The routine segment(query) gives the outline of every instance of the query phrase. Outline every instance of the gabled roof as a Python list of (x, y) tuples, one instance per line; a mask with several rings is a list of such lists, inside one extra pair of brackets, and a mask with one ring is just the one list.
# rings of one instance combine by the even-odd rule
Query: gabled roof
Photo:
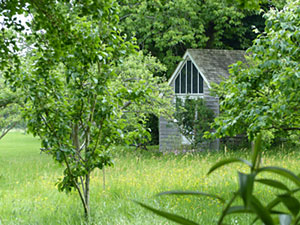
[(187, 50), (183, 57), (183, 61), (180, 62), (175, 71), (169, 81), (169, 85), (175, 79), (182, 65), (188, 57), (190, 58), (197, 68), (203, 77), (204, 80), (210, 88), (210, 83), (214, 82), (215, 83), (220, 83), (224, 78), (226, 79), (229, 77), (228, 66), (239, 61), (245, 62), (244, 54), (245, 56), (245, 51), (241, 50), (228, 50), (206, 49), (187, 49)]

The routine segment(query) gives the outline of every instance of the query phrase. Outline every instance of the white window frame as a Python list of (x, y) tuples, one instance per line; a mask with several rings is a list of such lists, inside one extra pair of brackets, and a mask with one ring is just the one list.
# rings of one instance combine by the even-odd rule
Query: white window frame
[[(195, 98), (203, 95), (204, 97), (204, 84), (205, 80), (201, 73), (199, 71), (197, 67), (190, 58), (186, 58), (176, 76), (174, 80), (174, 92), (176, 96), (187, 96), (187, 95)], [(191, 92), (193, 92), (193, 64), (197, 70), (198, 74), (197, 75), (197, 84), (198, 82), (197, 88), (198, 93), (187, 93), (187, 61), (191, 61)], [(176, 79), (180, 80), (179, 81), (179, 92), (181, 92), (181, 73), (184, 66), (186, 66), (186, 71), (185, 69), (186, 74), (185, 81), (186, 79), (185, 85), (186, 87), (185, 86), (186, 93), (176, 93)], [(203, 77), (202, 78), (203, 93), (200, 93), (199, 76)]]

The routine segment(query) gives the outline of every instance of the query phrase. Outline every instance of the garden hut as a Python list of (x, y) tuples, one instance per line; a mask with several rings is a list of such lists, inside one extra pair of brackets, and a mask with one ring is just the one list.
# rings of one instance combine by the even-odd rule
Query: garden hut
[[(219, 112), (219, 98), (211, 96), (211, 92), (210, 92), (213, 83), (219, 83), (224, 79), (228, 78), (229, 74), (228, 70), (230, 65), (238, 61), (245, 61), (244, 56), (245, 52), (241, 50), (227, 50), (205, 49), (188, 49), (184, 55), (182, 60), (179, 64), (169, 80), (169, 84), (172, 88), (174, 92), (174, 99), (179, 98), (185, 99), (188, 95), (191, 98), (204, 98), (208, 107), (214, 111), (215, 116), (218, 116)], [(185, 144), (189, 144), (186, 138), (180, 134), (175, 121), (169, 121), (162, 117), (159, 120), (159, 147), (160, 151), (172, 150), (176, 150)], [(217, 140), (210, 145), (210, 148), (218, 149), (220, 147)]]

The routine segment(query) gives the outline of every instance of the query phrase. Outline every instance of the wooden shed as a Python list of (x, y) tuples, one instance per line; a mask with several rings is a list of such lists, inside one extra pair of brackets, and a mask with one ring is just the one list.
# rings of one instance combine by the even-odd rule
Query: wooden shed
[[(174, 89), (174, 100), (176, 97), (183, 98), (187, 96), (191, 98), (204, 98), (207, 104), (207, 106), (213, 110), (217, 117), (219, 113), (219, 98), (211, 96), (210, 91), (212, 83), (219, 83), (224, 79), (229, 77), (228, 66), (238, 61), (245, 61), (244, 56), (245, 52), (241, 50), (227, 50), (205, 49), (188, 49), (184, 55), (182, 60), (179, 64), (169, 80), (169, 85)], [(188, 141), (180, 134), (175, 121), (168, 121), (161, 117), (159, 121), (159, 147), (160, 151), (173, 150), (177, 150), (184, 144), (188, 144)], [(216, 149), (219, 148), (218, 142), (215, 142), (211, 147)]]

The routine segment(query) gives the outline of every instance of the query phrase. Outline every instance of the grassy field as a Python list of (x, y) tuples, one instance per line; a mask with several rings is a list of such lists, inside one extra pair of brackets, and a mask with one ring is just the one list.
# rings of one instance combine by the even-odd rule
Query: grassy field
[[(145, 210), (130, 200), (134, 199), (163, 210), (180, 214), (202, 224), (215, 224), (223, 208), (222, 204), (212, 199), (181, 196), (168, 196), (154, 197), (156, 193), (169, 190), (195, 190), (219, 194), (226, 199), (230, 198), (232, 191), (237, 189), (237, 170), (247, 172), (247, 168), (237, 164), (223, 169), (207, 177), (206, 173), (213, 163), (225, 157), (237, 156), (249, 159), (249, 152), (230, 152), (225, 155), (221, 152), (215, 153), (209, 153), (178, 155), (170, 154), (164, 155), (154, 151), (146, 153), (125, 148), (121, 148), (115, 151), (115, 167), (106, 169), (106, 190), (103, 190), (102, 177), (102, 171), (93, 172), (91, 187), (91, 219), (90, 224), (141, 224), (174, 224)], [(41, 154), (39, 150), (39, 140), (28, 135), (24, 135), (20, 131), (9, 134), (0, 141), (0, 224), (14, 224), (84, 224), (83, 213), (79, 199), (75, 192), (68, 195), (58, 192), (55, 186), (56, 181), (62, 174), (62, 167), (54, 162), (49, 155)], [(278, 165), (299, 173), (299, 154), (297, 150), (289, 151), (264, 152), (264, 165)], [(235, 215), (227, 218), (226, 223), (231, 224), (249, 224), (252, 219), (249, 215), (242, 216)], [(261, 185), (256, 187), (255, 191), (262, 201), (266, 201), (270, 199), (271, 190)]]

